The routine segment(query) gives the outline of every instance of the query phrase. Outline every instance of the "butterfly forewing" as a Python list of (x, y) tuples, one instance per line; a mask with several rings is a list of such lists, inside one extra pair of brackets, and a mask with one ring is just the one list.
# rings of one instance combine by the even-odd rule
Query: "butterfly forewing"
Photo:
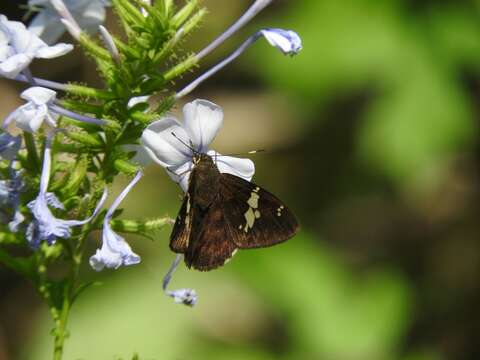
[(297, 220), (288, 208), (275, 196), (264, 189), (254, 184), (236, 176), (228, 174), (221, 174), (221, 181), (223, 200), (221, 205), (225, 210), (225, 217), (232, 234), (232, 239), (238, 248), (243, 249), (267, 247), (283, 242), (294, 236), (297, 231), (299, 226)]

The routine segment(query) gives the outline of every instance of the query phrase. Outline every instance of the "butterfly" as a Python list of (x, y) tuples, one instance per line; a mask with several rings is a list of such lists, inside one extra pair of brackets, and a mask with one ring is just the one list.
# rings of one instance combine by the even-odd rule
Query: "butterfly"
[(208, 271), (222, 266), (232, 258), (238, 249), (249, 249), (267, 247), (286, 241), (295, 235), (299, 229), (299, 224), (292, 212), (276, 197), (264, 189), (242, 178), (226, 173), (220, 173), (212, 157), (203, 153), (196, 153), (193, 157), (193, 167), (189, 180), (188, 190), (185, 194), (181, 208), (175, 222), (170, 238), (170, 247), (173, 252), (184, 255), (185, 262), (188, 267), (203, 271)]

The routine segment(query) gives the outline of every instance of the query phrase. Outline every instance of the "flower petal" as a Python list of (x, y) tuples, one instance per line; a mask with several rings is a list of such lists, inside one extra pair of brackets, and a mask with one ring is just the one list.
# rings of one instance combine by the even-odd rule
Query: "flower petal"
[(8, 58), (0, 63), (0, 75), (10, 79), (14, 78), (28, 66), (32, 60), (32, 56), (25, 54), (21, 53), (12, 56)]
[(17, 127), (23, 130), (31, 133), (35, 133), (39, 129), (43, 122), (46, 116), (47, 110), (46, 106), (35, 107), (32, 103), (28, 103), (18, 108), (16, 112), (14, 113), (15, 123)]
[(187, 133), (191, 139), (194, 146), (199, 152), (206, 152), (211, 142), (212, 142), (223, 123), (223, 110), (217, 105), (206, 100), (196, 100), (186, 104), (183, 109), (184, 113), (184, 126)]
[(208, 155), (212, 156), (218, 168), (221, 173), (228, 173), (242, 178), (250, 182), (255, 172), (255, 166), (252, 160), (243, 158), (232, 157), (228, 156), (224, 156), (212, 150), (208, 152)]
[(35, 57), (39, 58), (48, 59), (55, 58), (66, 54), (73, 50), (73, 45), (70, 44), (60, 43), (53, 46), (43, 46), (39, 48), (35, 51)]
[[(65, 31), (64, 25), (60, 22), (60, 18), (56, 14), (51, 11), (44, 10), (37, 14), (30, 23), (27, 29), (34, 34), (39, 37), (48, 44), (52, 44), (56, 42), (62, 35)], [(31, 2), (28, 3), (32, 6)]]
[(152, 163), (152, 159), (151, 158), (144, 147), (140, 145), (133, 144), (129, 144), (127, 145), (123, 145), (122, 147), (125, 152), (130, 153), (134, 152), (136, 154), (129, 160), (131, 161), (145, 167)]
[(104, 225), (104, 229), (102, 239), (103, 243), (101, 249), (96, 250), (96, 254), (90, 257), (89, 263), (94, 270), (99, 271), (103, 270), (105, 267), (111, 269), (116, 269), (123, 265), (126, 266), (140, 263), (141, 259), (138, 255), (134, 253), (124, 238), (115, 233), (106, 222)]
[(171, 167), (167, 168), (167, 173), (173, 181), (180, 185), (180, 186), (184, 192), (188, 192), (189, 179), (193, 165), (192, 161), (189, 161), (177, 167)]
[(196, 305), (197, 301), (197, 295), (195, 289), (180, 289), (172, 291), (167, 291), (166, 294), (174, 299), (175, 304), (184, 304), (184, 305), (192, 307)]
[(271, 45), (275, 47), (281, 51), (286, 55), (295, 55), (302, 50), (302, 42), (300, 37), (294, 31), (281, 29), (266, 29), (259, 31)]
[(189, 144), (189, 137), (178, 121), (175, 118), (167, 117), (150, 124), (144, 131), (141, 138), (141, 143), (149, 155), (155, 162), (164, 167), (177, 166), (181, 165), (190, 160), (191, 156), (191, 151), (185, 144)]
[(21, 97), (26, 100), (30, 101), (36, 105), (41, 105), (46, 104), (54, 100), (55, 100), (57, 93), (53, 90), (42, 87), (35, 86), (29, 88), (21, 93)]

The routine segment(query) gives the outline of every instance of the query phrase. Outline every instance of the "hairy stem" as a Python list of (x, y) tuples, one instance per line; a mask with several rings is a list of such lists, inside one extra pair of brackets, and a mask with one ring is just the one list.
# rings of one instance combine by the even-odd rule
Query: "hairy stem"
[[(64, 344), (65, 340), (67, 336), (67, 325), (70, 309), (70, 294), (65, 294), (64, 299), (60, 313), (60, 317), (56, 320), (56, 324), (54, 346), (54, 355), (53, 360), (61, 360), (63, 356)], [(64, 292), (69, 292), (69, 285)]]

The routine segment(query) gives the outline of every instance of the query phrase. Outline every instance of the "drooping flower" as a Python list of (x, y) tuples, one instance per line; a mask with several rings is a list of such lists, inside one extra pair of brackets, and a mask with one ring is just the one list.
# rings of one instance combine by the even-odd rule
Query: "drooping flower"
[(143, 172), (138, 172), (134, 178), (124, 190), (120, 194), (108, 210), (103, 223), (102, 244), (101, 249), (97, 249), (95, 255), (91, 256), (89, 262), (92, 268), (97, 271), (102, 271), (105, 267), (111, 269), (116, 269), (123, 265), (126, 266), (138, 264), (141, 260), (139, 256), (133, 252), (131, 248), (124, 238), (113, 231), (110, 225), (111, 220), (115, 211), (123, 200), (143, 175)]
[(168, 290), (168, 286), (176, 269), (182, 260), (183, 258), (183, 254), (177, 254), (175, 259), (164, 278), (162, 286), (164, 293), (168, 296), (173, 298), (175, 303), (193, 307), (196, 305), (198, 298), (195, 289), (190, 289), (186, 288), (174, 290)]
[[(302, 48), (302, 42), (298, 34), (291, 30), (275, 29), (262, 29), (251, 36), (231, 54), (186, 86), (175, 95), (176, 99), (181, 98), (193, 91), (196, 87), (238, 58), (242, 54), (253, 44), (260, 38), (265, 38), (269, 43), (271, 45), (278, 49), (285, 55), (295, 56)], [(203, 51), (196, 55), (198, 61), (204, 56)]]
[(9, 78), (15, 78), (21, 72), (27, 68), (34, 58), (40, 58), (49, 59), (61, 56), (71, 51), (74, 47), (69, 44), (60, 43), (53, 46), (49, 46), (37, 36), (26, 29), (25, 25), (20, 22), (14, 21), (9, 21), (6, 16), (0, 14), (0, 75)]
[(46, 241), (50, 245), (55, 243), (57, 237), (65, 239), (71, 237), (71, 228), (75, 226), (81, 226), (86, 224), (92, 220), (98, 213), (106, 200), (107, 195), (107, 191), (105, 190), (92, 215), (83, 220), (65, 220), (56, 218), (52, 213), (49, 206), (59, 209), (64, 209), (63, 205), (53, 193), (47, 193), (49, 183), (51, 164), (51, 148), (52, 134), (50, 134), (45, 147), (44, 158), (40, 182), (40, 190), (36, 199), (32, 201), (27, 205), (33, 215), (34, 219), (30, 224), (27, 230), (27, 240), (32, 248), (37, 248), (41, 241)]
[[(29, 0), (29, 6), (37, 8), (38, 7), (42, 8), (29, 25), (28, 29), (41, 38), (46, 42), (50, 44), (56, 42), (66, 30), (60, 21), (61, 17), (49, 0)], [(105, 7), (109, 6), (111, 2), (104, 0), (64, 0), (65, 5), (83, 31), (94, 34), (98, 31), (98, 26), (104, 22), (106, 15), (106, 11)]]
[(266, 29), (259, 31), (271, 45), (277, 48), (281, 51), (286, 55), (295, 55), (302, 50), (302, 40), (296, 32), (290, 30), (278, 29)]
[(184, 114), (184, 123), (182, 124), (176, 119), (172, 117), (165, 117), (149, 125), (144, 131), (141, 138), (141, 142), (147, 152), (154, 161), (166, 169), (171, 178), (180, 185), (186, 193), (188, 186), (188, 179), (193, 166), (193, 158), (194, 152), (189, 147), (189, 143), (196, 152), (205, 153), (216, 157), (216, 164), (220, 172), (236, 175), (250, 181), (254, 174), (255, 168), (251, 160), (221, 155), (209, 149), (210, 144), (223, 124), (223, 110), (215, 104), (205, 100), (196, 100), (185, 105), (183, 110)]
[(2, 159), (11, 161), (15, 159), (19, 150), (21, 146), (21, 140), (20, 136), (14, 136), (8, 133), (9, 132), (5, 132), (0, 134), (0, 159)]
[(58, 116), (57, 114), (52, 114), (49, 110), (49, 105), (53, 103), (56, 97), (56, 92), (47, 88), (39, 87), (32, 87), (22, 92), (21, 97), (29, 102), (26, 103), (15, 110), (5, 119), (4, 127), (8, 126), (13, 121), (15, 121), (15, 125), (22, 130), (34, 133), (39, 129), (45, 120), (50, 126), (55, 127)]

